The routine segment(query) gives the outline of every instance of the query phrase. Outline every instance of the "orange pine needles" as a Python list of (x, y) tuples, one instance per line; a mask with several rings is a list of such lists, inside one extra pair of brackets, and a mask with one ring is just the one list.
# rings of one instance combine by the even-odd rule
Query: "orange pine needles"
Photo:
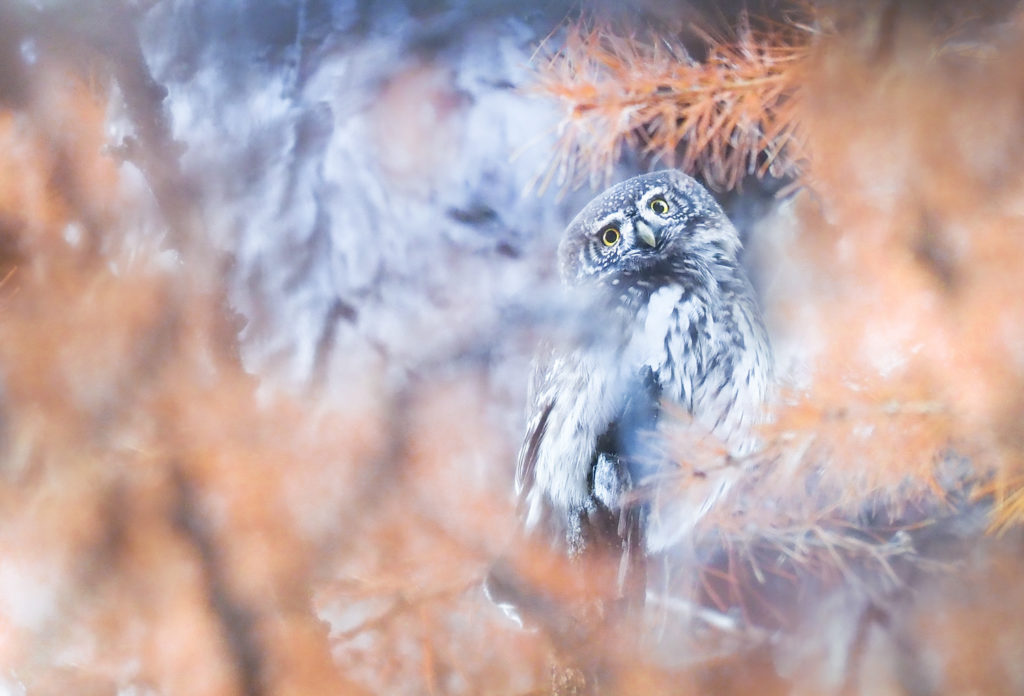
[(799, 74), (808, 52), (808, 32), (793, 25), (776, 25), (764, 30), (754, 29), (744, 17), (733, 41), (719, 40), (704, 34), (709, 53), (703, 62), (693, 59), (679, 40), (665, 36), (616, 33), (608, 24), (577, 23), (568, 28), (564, 46), (540, 68), (538, 90), (561, 101), (565, 108), (556, 155), (542, 182), (542, 189), (554, 180), (558, 186), (576, 187), (588, 181), (595, 186), (608, 181), (624, 147), (702, 177), (715, 188), (735, 188), (746, 175), (790, 176), (800, 173), (804, 150), (797, 119)]

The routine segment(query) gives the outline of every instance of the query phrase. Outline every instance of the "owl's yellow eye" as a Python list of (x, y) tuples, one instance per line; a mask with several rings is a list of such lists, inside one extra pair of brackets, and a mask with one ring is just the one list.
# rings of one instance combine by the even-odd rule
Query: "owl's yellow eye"
[(669, 210), (669, 206), (663, 197), (655, 197), (649, 201), (648, 206), (653, 212), (659, 215), (665, 215)]
[(618, 228), (612, 226), (604, 229), (601, 235), (601, 239), (605, 246), (611, 247), (618, 243), (620, 239), (620, 232)]

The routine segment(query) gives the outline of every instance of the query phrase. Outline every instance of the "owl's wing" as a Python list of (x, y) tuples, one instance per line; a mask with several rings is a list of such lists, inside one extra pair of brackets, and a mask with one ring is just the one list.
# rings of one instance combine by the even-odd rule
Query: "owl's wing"
[(586, 345), (576, 345), (567, 350), (560, 347), (544, 351), (536, 362), (532, 385), (527, 429), (517, 460), (516, 490), (525, 511), (527, 529), (551, 515), (555, 528), (572, 526), (572, 516), (595, 505), (593, 468), (599, 451), (617, 458), (630, 454), (622, 447), (633, 444), (633, 431), (652, 416), (645, 394), (640, 394), (637, 376), (624, 369), (618, 349), (605, 343), (593, 342)]
[(598, 346), (578, 346), (568, 349), (559, 346), (540, 353), (535, 364), (527, 429), (517, 462), (516, 488), (525, 516), (528, 530), (545, 520), (564, 530), (571, 515), (587, 505), (590, 498), (588, 480), (595, 454), (597, 438), (608, 426), (620, 397), (617, 393), (615, 370), (607, 367), (615, 362)]
[(528, 393), (529, 412), (526, 433), (518, 455), (515, 480), (516, 493), (522, 498), (532, 489), (535, 483), (535, 470), (540, 450), (545, 436), (550, 415), (555, 404), (556, 390), (553, 385), (555, 368), (560, 361), (551, 347), (547, 345), (534, 360), (532, 378)]

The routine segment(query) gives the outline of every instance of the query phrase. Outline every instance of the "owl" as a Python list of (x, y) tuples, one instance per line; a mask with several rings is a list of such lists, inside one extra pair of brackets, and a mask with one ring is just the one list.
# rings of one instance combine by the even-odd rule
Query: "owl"
[[(595, 546), (632, 554), (631, 564), (663, 541), (652, 541), (645, 505), (632, 503), (635, 486), (667, 465), (659, 455), (658, 424), (668, 407), (687, 412), (696, 426), (719, 440), (731, 455), (745, 455), (755, 446), (751, 427), (761, 419), (772, 380), (772, 360), (768, 339), (750, 281), (738, 259), (741, 244), (736, 231), (710, 193), (692, 178), (674, 169), (634, 177), (609, 189), (588, 204), (570, 223), (557, 249), (562, 281), (579, 300), (581, 321), (573, 339), (548, 349), (537, 361), (530, 397), (527, 432), (518, 457), (516, 487), (528, 530), (545, 529), (564, 542), (569, 555), (578, 555)], [(713, 501), (714, 492), (691, 504), (691, 520)]]

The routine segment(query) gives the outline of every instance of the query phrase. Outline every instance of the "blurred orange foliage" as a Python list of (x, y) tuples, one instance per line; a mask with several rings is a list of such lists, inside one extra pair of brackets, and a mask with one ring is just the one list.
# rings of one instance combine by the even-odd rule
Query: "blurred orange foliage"
[[(671, 646), (673, 670), (645, 654), (637, 634), (600, 635), (584, 648), (602, 666), (607, 693), (900, 693), (925, 684), (935, 693), (1020, 691), (1019, 523), (1023, 515), (1024, 308), (1018, 263), (1024, 257), (1022, 156), (1024, 25), (1019, 13), (955, 35), (924, 28), (914, 16), (850, 18), (831, 6), (817, 9), (815, 30), (738, 27), (736, 44), (717, 44), (703, 63), (628, 31), (588, 28), (569, 33), (566, 54), (543, 71), (541, 89), (566, 101), (570, 123), (554, 176), (560, 184), (601, 177), (629, 146), (731, 186), (747, 171), (797, 176), (801, 189), (753, 234), (751, 246), (787, 386), (759, 458), (729, 465), (738, 482), (698, 530), (715, 552), (693, 568), (694, 604), (679, 607), (699, 629)], [(135, 168), (106, 149), (110, 85), (63, 63), (41, 70), (30, 103), (0, 109), (0, 512), (0, 685), (31, 693), (494, 693), (569, 693), (589, 685), (553, 636), (516, 630), (483, 598), (477, 585), (516, 525), (510, 502), (512, 452), (490, 410), (494, 387), (483, 370), (454, 368), (397, 389), (381, 364), (347, 374), (339, 394), (295, 395), (263, 387), (239, 364), (235, 321), (198, 210), (186, 211), (188, 244), (178, 247), (141, 229), (155, 207)], [(956, 541), (939, 560), (926, 557), (923, 531), (943, 528)], [(883, 619), (853, 610), (878, 599), (876, 577), (898, 597)], [(850, 620), (854, 637), (831, 654), (835, 624)], [(978, 510), (1005, 538), (973, 532), (971, 513)], [(819, 598), (843, 583), (870, 600)], [(788, 632), (761, 631), (755, 623), (766, 613)], [(694, 453), (680, 440), (680, 463)]]

